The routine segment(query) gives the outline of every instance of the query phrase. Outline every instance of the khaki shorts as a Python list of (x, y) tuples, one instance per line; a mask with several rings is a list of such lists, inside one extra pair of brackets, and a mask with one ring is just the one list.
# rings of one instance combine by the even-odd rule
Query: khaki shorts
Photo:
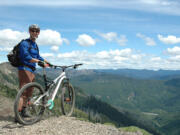
[(26, 84), (34, 81), (35, 80), (35, 76), (32, 72), (25, 70), (20, 70), (18, 71), (19, 81), (19, 88), (21, 88)]

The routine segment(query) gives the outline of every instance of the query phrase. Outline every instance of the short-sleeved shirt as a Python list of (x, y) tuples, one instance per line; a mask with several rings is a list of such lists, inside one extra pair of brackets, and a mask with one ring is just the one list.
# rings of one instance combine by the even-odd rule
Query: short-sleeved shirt
[[(33, 40), (27, 39), (21, 42), (19, 47), (20, 51), (20, 59), (21, 63), (25, 66), (19, 66), (18, 69), (21, 70), (26, 70), (31, 72), (33, 73), (35, 72), (31, 69), (34, 68), (36, 68), (36, 63), (33, 63), (29, 61), (33, 59), (32, 58), (38, 59), (42, 61), (44, 61), (44, 60), (39, 54), (39, 52), (36, 42), (31, 41)], [(30, 68), (31, 66), (32, 68)]]

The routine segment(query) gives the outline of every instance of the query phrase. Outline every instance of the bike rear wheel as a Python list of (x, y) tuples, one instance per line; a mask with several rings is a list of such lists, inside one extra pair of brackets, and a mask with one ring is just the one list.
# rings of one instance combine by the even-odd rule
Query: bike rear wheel
[(75, 92), (71, 84), (67, 83), (64, 83), (62, 88), (61, 101), (61, 105), (62, 113), (67, 116), (71, 116), (73, 112), (75, 104)]
[[(44, 112), (45, 108), (44, 106), (45, 102), (45, 98), (44, 96), (40, 98), (39, 97), (43, 95), (44, 93), (44, 91), (41, 85), (35, 82), (33, 82), (25, 85), (21, 88), (16, 97), (14, 105), (15, 119), (20, 123), (26, 125), (30, 125), (39, 121), (41, 118)], [(24, 110), (22, 109), (23, 107), (27, 109)], [(38, 97), (39, 98), (38, 103), (37, 101)]]

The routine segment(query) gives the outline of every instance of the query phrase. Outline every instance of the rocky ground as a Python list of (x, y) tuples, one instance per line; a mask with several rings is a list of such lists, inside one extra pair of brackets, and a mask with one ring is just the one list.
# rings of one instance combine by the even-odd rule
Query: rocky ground
[(99, 124), (95, 124), (88, 122), (82, 121), (72, 117), (59, 116), (61, 117), (52, 117), (45, 120), (41, 120), (41, 121), (33, 125), (28, 126), (24, 126), (13, 122), (11, 119), (1, 120), (0, 123), (0, 134), (5, 135), (142, 135), (142, 133), (140, 132), (133, 133), (120, 131), (120, 130), (112, 126), (105, 125)]
[(0, 96), (0, 135), (50, 135), (142, 135), (142, 133), (140, 132), (133, 132), (135, 133), (121, 131), (118, 129), (112, 126), (108, 125), (96, 124), (89, 122), (78, 120), (77, 118), (71, 117), (59, 116), (61, 117), (49, 117), (35, 124), (28, 126), (24, 126), (14, 122), (13, 103), (13, 101), (9, 101), (4, 97)]

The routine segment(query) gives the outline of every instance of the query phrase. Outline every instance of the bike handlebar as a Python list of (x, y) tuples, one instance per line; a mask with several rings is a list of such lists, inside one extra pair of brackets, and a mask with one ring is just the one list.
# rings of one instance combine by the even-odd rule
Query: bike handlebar
[(70, 65), (68, 66), (64, 66), (52, 65), (49, 67), (56, 69), (56, 68), (60, 68), (64, 71), (66, 68), (70, 68), (71, 67), (75, 69), (79, 66), (84, 65), (81, 63), (79, 64)]
[[(53, 65), (49, 63), (46, 63), (49, 64), (50, 69), (51, 68), (57, 69), (55, 68), (60, 68), (64, 71), (66, 68), (73, 67), (75, 69), (79, 66), (84, 65), (81, 63), (67, 66), (63, 66)], [(46, 64), (42, 61), (40, 61), (39, 60), (38, 65), (44, 68), (44, 64)]]
[(76, 67), (83, 65), (81, 64), (75, 64), (73, 65), (65, 66), (61, 66), (53, 65), (50, 67), (55, 68), (59, 68), (57, 67), (62, 68), (70, 68), (68, 67), (78, 68)]

